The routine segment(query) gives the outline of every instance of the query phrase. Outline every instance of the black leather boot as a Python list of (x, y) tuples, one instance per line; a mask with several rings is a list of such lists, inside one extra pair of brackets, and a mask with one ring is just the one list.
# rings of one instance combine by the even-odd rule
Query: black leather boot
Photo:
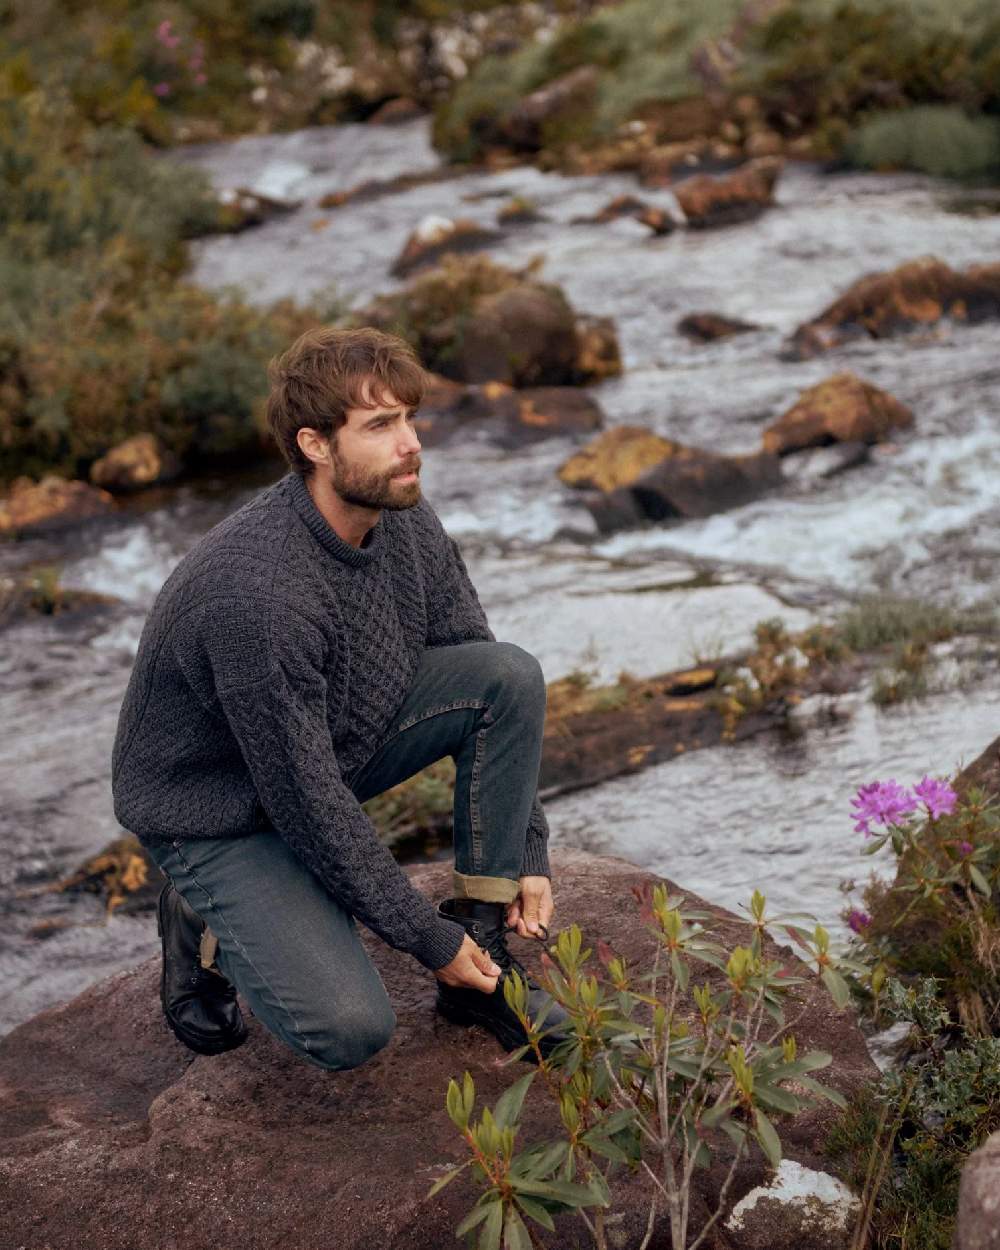
[(163, 958), (161, 981), (161, 1000), (167, 1023), (180, 1041), (192, 1050), (202, 1054), (217, 1054), (238, 1047), (247, 1039), (247, 1029), (237, 1002), (235, 987), (215, 968), (203, 968), (201, 962), (201, 939), (206, 926), (168, 880), (158, 899), (158, 932), (161, 939)]
[[(528, 1016), (535, 1021), (545, 1003), (552, 1003), (540, 1026), (545, 1034), (539, 1040), (539, 1048), (546, 1059), (559, 1043), (571, 1036), (571, 1030), (562, 1028), (569, 1019), (565, 1010), (529, 976), (525, 968), (506, 947), (506, 933), (516, 930), (516, 926), (505, 926), (506, 904), (486, 902), (472, 899), (447, 899), (438, 905), (439, 914), (462, 925), (477, 944), (486, 950), (502, 971), (492, 995), (472, 988), (450, 986), (438, 980), (436, 1008), (444, 1017), (457, 1024), (483, 1026), (495, 1035), (508, 1052), (527, 1043), (527, 1036), (516, 1015), (506, 1004), (503, 989), (505, 978), (513, 968), (528, 985)], [(522, 1058), (528, 1062), (536, 1062), (534, 1052), (529, 1049)]]

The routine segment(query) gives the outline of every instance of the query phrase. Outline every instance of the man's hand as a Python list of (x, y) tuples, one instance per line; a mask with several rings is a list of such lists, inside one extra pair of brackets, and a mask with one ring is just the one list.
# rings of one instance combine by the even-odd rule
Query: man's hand
[(550, 878), (543, 876), (522, 876), (519, 880), (520, 893), (508, 906), (506, 922), (508, 926), (516, 925), (518, 935), (525, 937), (534, 937), (544, 941), (542, 929), (547, 930), (554, 908)]
[(444, 983), (452, 986), (477, 989), (488, 994), (495, 990), (502, 970), (485, 950), (477, 945), (467, 933), (456, 957), (448, 964), (434, 972), (435, 976)]

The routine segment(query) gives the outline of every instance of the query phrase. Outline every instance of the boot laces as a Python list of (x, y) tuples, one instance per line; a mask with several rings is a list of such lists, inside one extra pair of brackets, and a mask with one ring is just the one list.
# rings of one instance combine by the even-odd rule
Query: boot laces
[[(516, 969), (521, 977), (532, 988), (535, 984), (524, 966), (509, 949), (506, 942), (507, 934), (517, 932), (517, 924), (504, 926), (495, 931), (486, 946), (488, 952), (494, 960), (502, 969), (502, 974), (506, 974), (512, 969)], [(540, 926), (546, 939), (548, 935), (548, 929), (544, 926)]]

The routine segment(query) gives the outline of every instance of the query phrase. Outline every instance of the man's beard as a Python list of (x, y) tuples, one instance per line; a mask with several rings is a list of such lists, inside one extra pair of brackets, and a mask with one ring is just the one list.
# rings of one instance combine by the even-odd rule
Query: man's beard
[[(403, 510), (413, 507), (420, 502), (421, 492), (419, 478), (420, 458), (416, 458), (392, 472), (382, 473), (350, 466), (340, 459), (333, 447), (331, 463), (331, 484), (337, 495), (347, 503), (372, 509)], [(393, 479), (411, 472), (418, 472), (418, 478), (410, 483), (400, 484)]]

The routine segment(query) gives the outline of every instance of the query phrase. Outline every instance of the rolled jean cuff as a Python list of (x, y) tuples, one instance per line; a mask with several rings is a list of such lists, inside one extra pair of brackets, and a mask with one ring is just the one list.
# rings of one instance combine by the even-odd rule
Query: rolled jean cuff
[(518, 896), (520, 888), (518, 881), (506, 878), (476, 875), (466, 875), (453, 870), (453, 893), (455, 898), (465, 898), (488, 902), (495, 902), (510, 903)]

